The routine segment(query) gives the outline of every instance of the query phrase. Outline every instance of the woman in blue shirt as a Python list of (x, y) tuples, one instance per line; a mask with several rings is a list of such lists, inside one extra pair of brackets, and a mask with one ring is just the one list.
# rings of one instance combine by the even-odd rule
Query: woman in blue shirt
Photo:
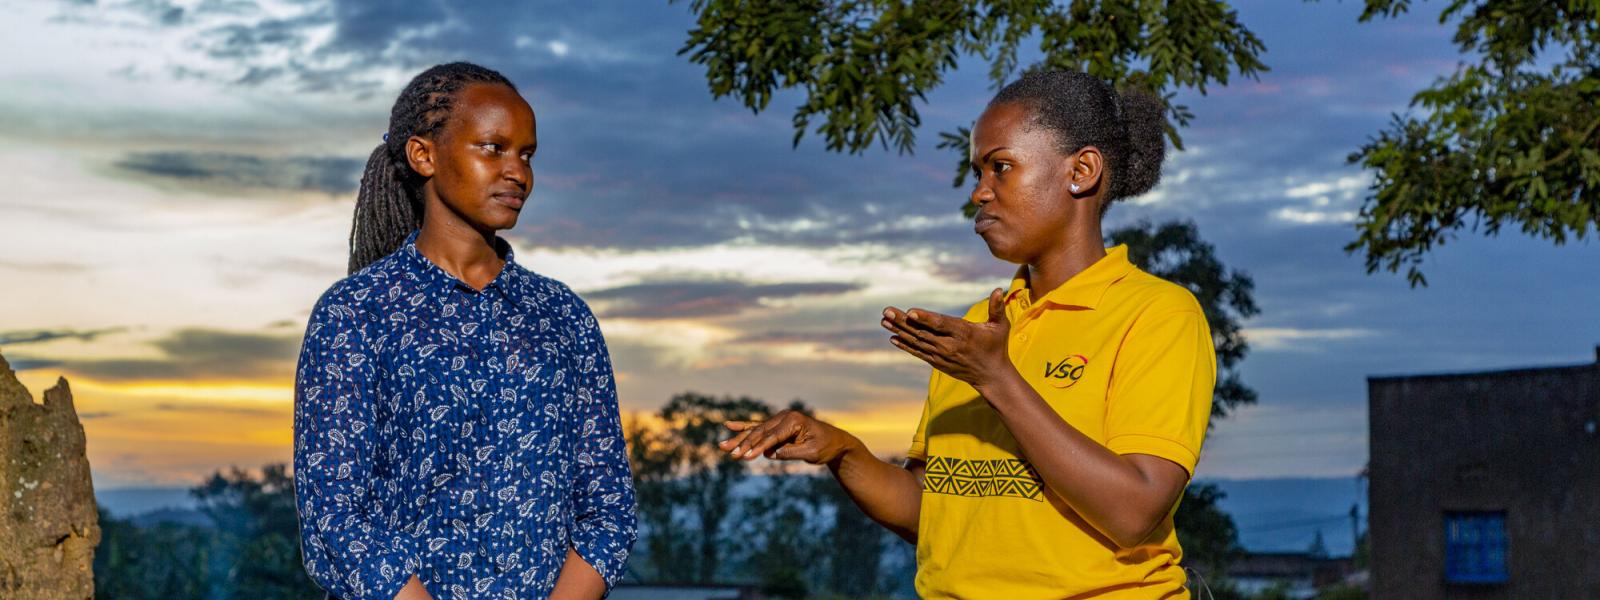
[(619, 578), (636, 535), (633, 492), (609, 356), (594, 315), (566, 285), (518, 266), (507, 243), (494, 232), (512, 228), (534, 181), (529, 162), (537, 146), (535, 114), (506, 77), (477, 65), (454, 63), (433, 67), (410, 81), (395, 103), (384, 142), (373, 151), (363, 174), (351, 237), (350, 276), (333, 285), (316, 303), (307, 329), (296, 380), (294, 463), (305, 567), (332, 596), (352, 600), (404, 598), (600, 598)]

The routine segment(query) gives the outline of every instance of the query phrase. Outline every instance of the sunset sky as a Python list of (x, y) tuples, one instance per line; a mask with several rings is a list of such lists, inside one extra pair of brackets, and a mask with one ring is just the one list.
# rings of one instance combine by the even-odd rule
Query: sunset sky
[[(84, 424), (97, 488), (190, 484), (217, 468), (288, 461), (294, 363), (310, 306), (343, 273), (355, 187), (363, 160), (380, 141), (392, 100), (410, 76), (436, 62), (467, 59), (501, 70), (516, 82), (537, 112), (540, 142), (533, 196), (509, 238), (525, 266), (570, 284), (594, 306), (613, 350), (624, 411), (652, 411), (680, 390), (754, 396), (779, 405), (801, 398), (884, 454), (903, 452), (918, 416), (928, 368), (889, 346), (876, 317), (886, 304), (955, 311), (1005, 283), (1012, 268), (991, 258), (957, 209), (966, 192), (950, 187), (956, 157), (933, 147), (939, 132), (971, 123), (993, 93), (983, 63), (968, 61), (928, 98), (914, 156), (875, 149), (858, 156), (828, 154), (814, 136), (791, 148), (793, 93), (778, 95), (764, 114), (710, 98), (702, 70), (676, 54), (693, 22), (688, 3), (378, 2), (360, 0), (0, 1), (0, 170), (6, 181), (0, 207), (0, 349), (37, 396), (61, 374), (70, 380)], [(1600, 339), (1600, 247), (1591, 241), (1558, 246), (1509, 231), (1491, 239), (1469, 232), (1434, 252), (1424, 266), (1432, 287), (1411, 290), (1401, 275), (1365, 273), (1361, 258), (1343, 251), (1370, 177), (1344, 159), (1459, 57), (1432, 1), (1399, 20), (1358, 24), (1359, 2), (1236, 1), (1243, 22), (1265, 40), (1271, 73), (1179, 98), (1197, 115), (1154, 192), (1113, 209), (1106, 225), (1191, 218), (1227, 265), (1252, 274), (1262, 314), (1246, 323), (1253, 348), (1242, 370), (1261, 402), (1216, 426), (1200, 464), (1199, 477), (1354, 476), (1367, 461), (1367, 376), (1589, 362)]]

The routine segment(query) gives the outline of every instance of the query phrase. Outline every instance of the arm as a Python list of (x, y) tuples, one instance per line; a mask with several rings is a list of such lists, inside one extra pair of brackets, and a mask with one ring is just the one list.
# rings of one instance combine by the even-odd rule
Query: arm
[(1039, 472), (1047, 487), (1120, 548), (1139, 545), (1162, 521), (1174, 505), (1188, 481), (1189, 468), (1166, 458), (1136, 452), (1118, 453), (1083, 434), (1064, 421), (1018, 373), (1007, 355), (1009, 324), (1004, 313), (999, 289), (990, 296), (988, 322), (975, 323), (918, 310), (903, 312), (891, 308), (885, 311), (884, 326), (896, 335), (890, 339), (898, 347), (946, 373), (972, 385), (998, 413), (1020, 446), (1021, 452)]
[(923, 461), (911, 460), (902, 468), (876, 458), (858, 438), (838, 428), (793, 410), (785, 410), (762, 422), (729, 422), (725, 425), (738, 434), (718, 444), (736, 458), (751, 460), (762, 455), (777, 460), (800, 460), (813, 464), (825, 464), (855, 504), (868, 516), (908, 542), (916, 542), (922, 487)]
[(574, 311), (580, 360), (575, 377), (577, 385), (568, 433), (576, 437), (571, 499), (573, 506), (572, 544), (551, 598), (600, 598), (621, 579), (627, 559), (636, 537), (635, 495), (621, 425), (613, 371), (607, 347), (593, 315), (573, 296), (579, 310)]
[(1118, 546), (1126, 548), (1138, 545), (1158, 526), (1177, 500), (1189, 478), (1185, 468), (1166, 459), (1144, 454), (1118, 455), (1066, 423), (1008, 362), (1005, 370), (976, 390), (994, 407), (1030, 462), (1050, 489)]
[(375, 449), (374, 390), (375, 355), (367, 345), (362, 320), (350, 307), (330, 300), (331, 294), (323, 296), (313, 312), (299, 360), (296, 377), (294, 462), (297, 505), (305, 567), (309, 575), (329, 592), (349, 600), (390, 600), (405, 588), (410, 597), (427, 598), (425, 591), (418, 597), (421, 585), (409, 586), (420, 569), (419, 548), (412, 536), (380, 524), (367, 511)]
[(565, 561), (549, 600), (583, 600), (604, 598), (608, 588), (606, 580), (573, 549), (569, 547)]

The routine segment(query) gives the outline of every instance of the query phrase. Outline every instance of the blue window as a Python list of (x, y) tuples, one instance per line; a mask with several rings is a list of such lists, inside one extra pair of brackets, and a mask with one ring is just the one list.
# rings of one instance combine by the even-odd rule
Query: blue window
[(1504, 583), (1508, 581), (1507, 554), (1508, 543), (1505, 528), (1505, 511), (1487, 512), (1446, 512), (1445, 517), (1445, 578), (1447, 583), (1482, 584)]

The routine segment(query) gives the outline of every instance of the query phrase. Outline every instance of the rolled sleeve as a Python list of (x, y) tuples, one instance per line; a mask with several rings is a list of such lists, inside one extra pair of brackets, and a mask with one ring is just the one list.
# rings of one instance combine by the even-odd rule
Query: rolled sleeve
[(330, 292), (320, 299), (313, 311), (298, 362), (295, 391), (294, 454), (296, 497), (305, 567), (311, 578), (332, 594), (348, 600), (392, 599), (420, 568), (418, 540), (406, 533), (383, 526), (370, 512), (373, 465), (376, 447), (373, 404), (377, 393), (373, 390), (376, 355), (365, 340), (363, 324), (354, 309)]
[(576, 441), (572, 487), (574, 514), (572, 544), (576, 553), (602, 576), (609, 591), (620, 580), (636, 537), (635, 494), (622, 431), (613, 370), (606, 344), (593, 314), (574, 296), (580, 310), (576, 311), (582, 353), (574, 418)]

